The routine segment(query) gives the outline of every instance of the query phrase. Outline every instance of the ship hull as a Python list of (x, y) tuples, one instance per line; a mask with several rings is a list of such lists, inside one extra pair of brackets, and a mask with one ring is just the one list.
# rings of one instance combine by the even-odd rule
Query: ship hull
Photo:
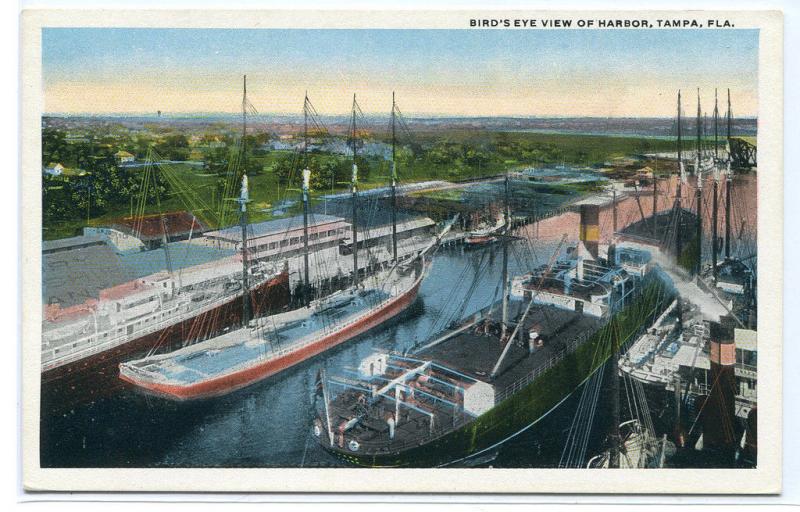
[[(78, 406), (84, 405), (118, 394), (125, 385), (119, 378), (119, 364), (141, 357), (157, 347), (156, 353), (168, 352), (219, 334), (226, 328), (241, 323), (242, 299), (241, 295), (223, 304), (185, 320), (99, 353), (43, 372), (41, 379), (41, 407), (42, 417), (52, 414), (63, 414)], [(284, 271), (251, 290), (251, 304), (256, 315), (278, 310), (288, 304), (289, 298), (288, 273)]]
[(141, 380), (134, 375), (120, 373), (120, 379), (127, 382), (143, 393), (174, 401), (190, 401), (206, 399), (226, 395), (277, 374), (291, 367), (318, 355), (372, 329), (398, 315), (410, 306), (416, 298), (422, 279), (421, 275), (406, 292), (393, 298), (363, 318), (326, 335), (311, 343), (287, 354), (226, 375), (189, 385), (179, 385)]
[(494, 236), (488, 235), (469, 235), (464, 241), (465, 247), (470, 248), (478, 248), (483, 247), (494, 244), (497, 240)]
[(634, 335), (652, 322), (669, 303), (663, 287), (656, 283), (647, 287), (641, 298), (619, 313), (588, 340), (522, 389), (471, 422), (438, 438), (407, 450), (377, 454), (359, 454), (340, 447), (327, 444), (323, 436), (320, 440), (322, 447), (343, 461), (351, 465), (370, 467), (430, 467), (451, 465), (479, 455), (497, 446), (512, 436), (542, 419), (555, 409), (608, 360), (613, 352), (613, 346), (609, 341), (613, 333), (620, 332), (623, 340), (633, 339)]

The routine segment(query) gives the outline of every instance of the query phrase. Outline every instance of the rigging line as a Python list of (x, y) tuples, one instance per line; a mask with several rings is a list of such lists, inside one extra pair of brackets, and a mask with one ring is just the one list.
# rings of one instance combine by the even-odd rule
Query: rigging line
[[(447, 319), (446, 324), (450, 323), (454, 320), (455, 316), (464, 310), (467, 304), (472, 297), (472, 295), (477, 288), (480, 277), (482, 273), (482, 268), (484, 263), (488, 264), (489, 263), (484, 261), (487, 259), (484, 252), (475, 268), (472, 282), (466, 290), (463, 298), (461, 304), (454, 309), (452, 311)], [(465, 270), (469, 272), (469, 265), (465, 265)]]
[(601, 391), (606, 371), (603, 367), (600, 371), (596, 372), (598, 376), (598, 382), (595, 388), (594, 395), (590, 404), (591, 408), (588, 417), (587, 428), (586, 426), (580, 457), (576, 462), (582, 467), (585, 462), (589, 439), (590, 439), (599, 402), (600, 391)]
[(588, 390), (591, 384), (595, 379), (593, 374), (584, 385), (576, 410), (569, 428), (567, 438), (562, 449), (562, 453), (559, 462), (559, 467), (562, 468), (572, 467), (572, 462), (577, 443), (576, 442), (579, 428), (583, 423), (582, 419), (583, 406), (587, 399), (589, 393)]

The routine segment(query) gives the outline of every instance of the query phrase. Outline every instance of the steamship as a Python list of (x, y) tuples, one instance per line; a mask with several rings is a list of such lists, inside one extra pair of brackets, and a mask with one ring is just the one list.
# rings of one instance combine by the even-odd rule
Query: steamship
[[(510, 280), (504, 264), (502, 299), (430, 338), (422, 347), (410, 353), (375, 353), (346, 376), (321, 376), (316, 416), (311, 431), (322, 447), (350, 464), (374, 467), (441, 466), (466, 464), (534, 425), (552, 411), (602, 366), (615, 350), (656, 318), (669, 302), (671, 293), (645, 250), (609, 245), (604, 256), (599, 255), (598, 232), (599, 207), (586, 204), (580, 206), (581, 221), (578, 247), (568, 251), (567, 257), (557, 258), (566, 236), (549, 263)], [(504, 244), (504, 261), (507, 261), (508, 244)]]
[[(286, 265), (279, 267), (263, 262), (249, 264), (245, 220), (242, 216), (243, 241), (240, 254), (183, 269), (178, 273), (158, 272), (100, 291), (97, 298), (90, 298), (83, 303), (64, 308), (57, 304), (44, 305), (41, 346), (41, 410), (43, 418), (53, 414), (64, 414), (80, 406), (117, 394), (122, 388), (118, 368), (121, 363), (148, 355), (172, 351), (215, 336), (244, 321), (252, 314), (256, 316), (280, 310), (289, 303), (289, 277)], [(247, 178), (245, 174), (242, 186), (242, 197), (247, 196)], [(246, 118), (246, 77), (243, 112)], [(166, 252), (166, 231), (165, 227), (164, 236)]]

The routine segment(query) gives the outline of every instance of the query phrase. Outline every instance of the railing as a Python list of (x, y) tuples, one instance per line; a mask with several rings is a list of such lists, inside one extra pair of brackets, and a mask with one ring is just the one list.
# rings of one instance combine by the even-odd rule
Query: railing
[[(55, 347), (47, 351), (42, 350), (42, 372), (104, 351), (132, 340), (186, 320), (220, 306), (236, 298), (242, 294), (237, 292), (226, 294), (197, 308), (187, 310), (176, 317), (171, 316), (156, 322), (144, 328), (136, 329), (130, 334), (126, 332), (114, 336), (100, 344), (63, 356), (44, 362), (44, 354), (50, 354), (55, 355)], [(72, 342), (68, 342), (62, 346), (74, 343), (88, 343), (98, 339), (98, 332), (90, 336)], [(126, 330), (129, 325), (133, 325), (136, 323), (125, 323), (118, 327)], [(173, 310), (191, 304), (191, 300), (184, 305), (177, 305)], [(268, 280), (266, 279), (254, 286), (259, 286)], [(161, 311), (162, 315), (168, 313)]]
[[(601, 330), (599, 328), (597, 331), (585, 332), (579, 335), (569, 342), (546, 362), (545, 364), (536, 368), (525, 376), (507, 386), (495, 395), (495, 405), (510, 397), (531, 383), (542, 374), (553, 367), (565, 357), (577, 349), (577, 347)], [(620, 348), (621, 353), (625, 348), (633, 343), (646, 332), (648, 328), (647, 324), (643, 323), (621, 343)], [(638, 294), (641, 290), (641, 286), (637, 291)], [(659, 311), (659, 315), (663, 312)]]
[(553, 367), (569, 354), (573, 352), (594, 333), (583, 333), (572, 340), (554, 355), (549, 358), (545, 364), (539, 366), (520, 379), (507, 386), (495, 395), (495, 405), (496, 405), (518, 392), (531, 383), (542, 374)]
[[(388, 442), (385, 439), (377, 441), (366, 441), (356, 438), (360, 445), (359, 449), (356, 453), (348, 449), (347, 443), (352, 436), (348, 437), (346, 432), (343, 446), (339, 446), (337, 441), (338, 437), (334, 431), (334, 441), (332, 446), (343, 452), (355, 454), (365, 454), (374, 455), (389, 454), (404, 451), (425, 445), (455, 431), (470, 422), (475, 418), (463, 413), (452, 422), (442, 425), (435, 426), (432, 432), (422, 435), (403, 440), (395, 439)], [(323, 432), (320, 442), (324, 443), (329, 442), (327, 433), (323, 428)], [(401, 430), (407, 421), (396, 426), (396, 429)], [(335, 426), (332, 426), (332, 430), (335, 430)], [(396, 436), (401, 434), (397, 431)], [(322, 420), (325, 421), (323, 416)]]
[[(737, 389), (735, 396), (736, 403), (750, 405), (757, 405), (757, 392), (753, 389), (751, 393), (743, 394)], [(713, 387), (703, 383), (693, 384), (688, 387), (688, 392), (698, 395), (710, 395), (712, 388)]]
[[(366, 317), (374, 314), (389, 307), (401, 299), (421, 282), (422, 274), (411, 281), (411, 285), (401, 294), (391, 296), (372, 308), (366, 310), (344, 322), (337, 324), (335, 328), (325, 333), (322, 337), (328, 337), (333, 336), (361, 321)], [(315, 343), (321, 339), (318, 331), (315, 331), (301, 338), (300, 338), (290, 345), (276, 350), (271, 350), (263, 355), (265, 358), (276, 359), (295, 352)], [(224, 373), (220, 373), (218, 376), (234, 374), (239, 371), (253, 366), (253, 360), (249, 359), (236, 365), (225, 368)], [(165, 381), (172, 380), (157, 372), (148, 372), (147, 379), (152, 380)]]

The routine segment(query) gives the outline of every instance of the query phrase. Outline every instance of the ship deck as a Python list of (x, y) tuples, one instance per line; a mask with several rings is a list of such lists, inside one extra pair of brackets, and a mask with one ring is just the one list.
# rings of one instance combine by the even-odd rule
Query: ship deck
[[(499, 339), (500, 306), (496, 303), (487, 335), (482, 322), (435, 345), (423, 349), (409, 356), (396, 356), (395, 367), (381, 377), (366, 378), (366, 384), (384, 384), (402, 373), (403, 368), (430, 361), (439, 365), (431, 370), (431, 376), (458, 385), (468, 385), (471, 379), (489, 384), (494, 388), (495, 400), (499, 399), (502, 392), (537, 371), (546, 368), (551, 359), (572, 340), (597, 331), (603, 324), (604, 320), (548, 305), (537, 305), (532, 308), (523, 326), (526, 339), (528, 331), (534, 328), (544, 340), (544, 345), (529, 353), (527, 346), (512, 344), (494, 380), (490, 375), (505, 346)], [(358, 394), (368, 395), (363, 389), (349, 387), (330, 402), (330, 419), (336, 447), (336, 429), (358, 416), (356, 424), (347, 429), (347, 439), (358, 440), (360, 454), (376, 454), (392, 453), (424, 444), (471, 421), (475, 418), (458, 407), (449, 406), (440, 400), (423, 400), (418, 397), (413, 403), (416, 408), (402, 407), (396, 411), (391, 395), (381, 397), (368, 406), (359, 402)], [(389, 429), (385, 417), (393, 412), (400, 412), (393, 439), (389, 441)], [(519, 318), (526, 305), (521, 301), (512, 301), (509, 305), (509, 318)], [(458, 394), (448, 396), (437, 394), (440, 398), (458, 403)], [(434, 428), (431, 427), (430, 413), (435, 415)], [(322, 440), (327, 439), (327, 432), (322, 432)], [(338, 450), (347, 453), (347, 445)]]
[[(545, 339), (545, 344), (529, 354), (528, 348), (516, 343), (512, 344), (496, 376), (491, 382), (498, 392), (517, 381), (544, 364), (569, 341), (585, 333), (599, 329), (602, 324), (600, 319), (584, 315), (580, 315), (572, 311), (551, 306), (542, 306), (532, 307), (522, 329), (526, 338), (529, 330), (536, 328), (540, 336)], [(491, 328), (494, 332), (487, 335), (472, 329), (448, 339), (415, 355), (420, 359), (433, 360), (442, 365), (483, 381), (489, 382), (489, 377), (505, 346), (498, 338), (495, 330), (499, 328), (500, 314), (498, 307), (491, 317), (495, 324)], [(525, 304), (521, 301), (512, 301), (509, 305), (510, 309), (509, 316), (513, 318), (522, 314)]]
[(154, 356), (125, 364), (139, 376), (159, 382), (167, 382), (174, 385), (189, 385), (217, 376), (225, 375), (236, 369), (249, 366), (254, 362), (268, 359), (302, 345), (315, 333), (325, 333), (390, 297), (390, 293), (377, 289), (367, 289), (356, 298), (327, 307), (306, 317), (278, 326), (271, 324), (271, 317), (257, 320), (257, 326), (247, 329), (239, 329), (168, 354)]

